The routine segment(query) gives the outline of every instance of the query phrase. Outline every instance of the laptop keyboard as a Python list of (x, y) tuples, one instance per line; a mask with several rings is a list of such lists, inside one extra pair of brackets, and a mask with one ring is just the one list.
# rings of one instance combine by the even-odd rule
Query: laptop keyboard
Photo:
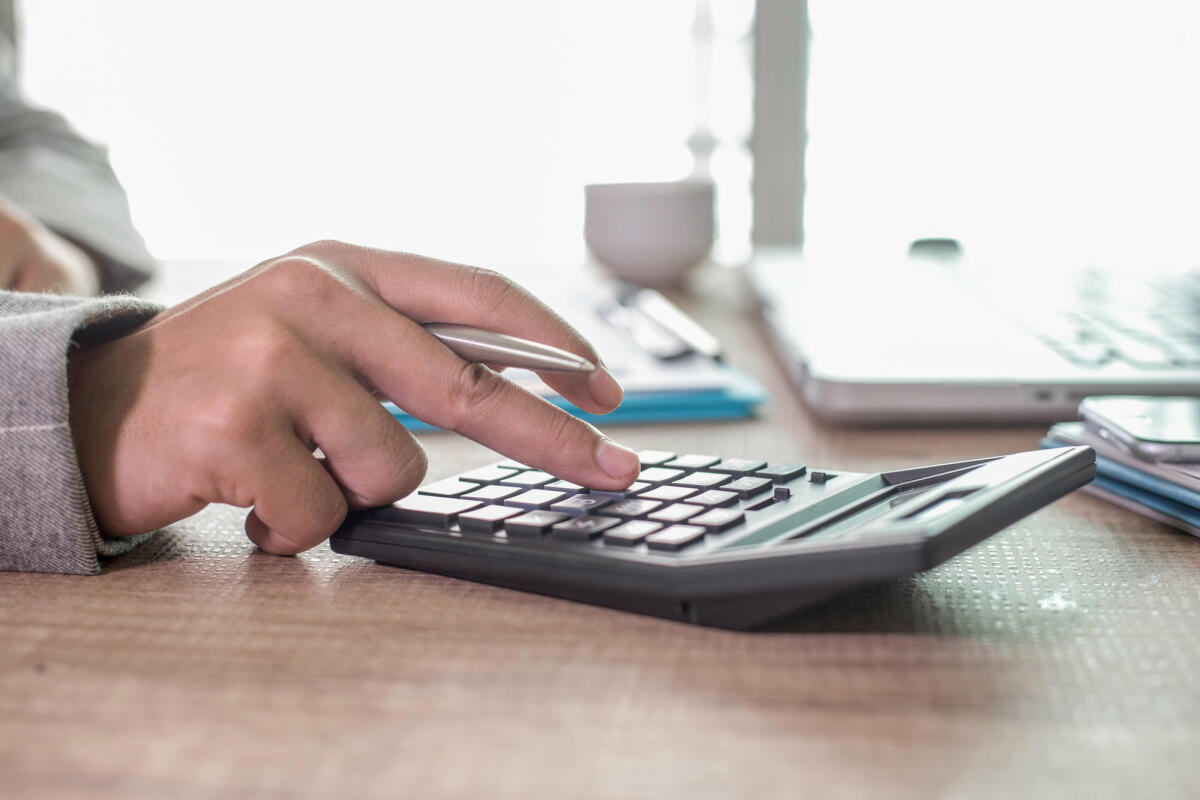
[(1133, 297), (1123, 295), (1108, 284), (1105, 272), (1093, 271), (1085, 274), (1076, 307), (1044, 316), (1034, 323), (1035, 334), (1073, 364), (1093, 368), (1121, 362), (1145, 370), (1164, 371), (1200, 368), (1200, 274), (1194, 272), (1160, 277), (1145, 284), (1145, 292)]
[[(386, 521), (444, 531), (448, 534), (568, 543), (593, 542), (605, 547), (677, 554), (721, 534), (746, 529), (746, 512), (795, 501), (798, 509), (826, 496), (825, 488), (839, 476), (833, 473), (809, 470), (803, 465), (656, 451), (641, 451), (642, 469), (637, 481), (624, 491), (590, 490), (512, 461), (503, 461), (427, 485), (386, 509)], [(796, 482), (806, 477), (803, 503), (792, 492)]]

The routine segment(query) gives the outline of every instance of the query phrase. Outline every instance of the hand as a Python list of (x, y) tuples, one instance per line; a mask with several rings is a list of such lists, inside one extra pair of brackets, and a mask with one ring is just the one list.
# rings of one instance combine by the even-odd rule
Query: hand
[(6, 199), (0, 196), (0, 289), (28, 292), (51, 292), (74, 295), (96, 295), (99, 290), (99, 276), (95, 264), (89, 256), (78, 247), (47, 228)]
[[(493, 272), (407, 255), (323, 241), (279, 257), (155, 317), (129, 335), (72, 353), (69, 360), (71, 423), (89, 499), (101, 530), (113, 537), (155, 529), (185, 517), (214, 501), (253, 508), (246, 521), (247, 535), (264, 550), (281, 554), (305, 551), (334, 533), (349, 508), (387, 504), (412, 492), (425, 476), (426, 458), (420, 445), (378, 402), (383, 396), (422, 420), (469, 437), (508, 456), (581, 484), (612, 490), (630, 485), (640, 468), (636, 454), (607, 440), (597, 430), (483, 366), (463, 361), (418, 324), (435, 321), (472, 325), (548, 343), (598, 363), (596, 353), (573, 329), (520, 287)], [(605, 369), (588, 374), (545, 374), (542, 379), (582, 409), (604, 414), (620, 404), (622, 389)]]

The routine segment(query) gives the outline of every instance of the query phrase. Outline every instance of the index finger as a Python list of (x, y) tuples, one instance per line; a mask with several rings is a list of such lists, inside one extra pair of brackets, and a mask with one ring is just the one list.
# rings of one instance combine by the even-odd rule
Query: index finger
[[(336, 249), (332, 254), (341, 266), (352, 269), (391, 307), (418, 323), (437, 322), (471, 325), (536, 341), (569, 351), (598, 364), (592, 373), (543, 373), (539, 376), (553, 389), (582, 409), (594, 413), (609, 413), (621, 403), (623, 392), (594, 349), (572, 326), (520, 285), (495, 271), (404, 253), (355, 247), (351, 259), (337, 258)], [(318, 245), (317, 248), (335, 248), (339, 245)]]

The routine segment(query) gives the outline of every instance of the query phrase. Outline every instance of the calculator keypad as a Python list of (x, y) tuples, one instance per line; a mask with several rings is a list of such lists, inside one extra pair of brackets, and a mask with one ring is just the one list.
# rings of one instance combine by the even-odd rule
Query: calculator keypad
[[(637, 481), (627, 489), (615, 491), (590, 490), (512, 461), (504, 461), (429, 484), (387, 510), (387, 520), (467, 536), (482, 536), (555, 546), (582, 546), (674, 554), (746, 529), (746, 513), (793, 500), (792, 489), (783, 485), (809, 474), (803, 465), (660, 451), (641, 451), (642, 470)], [(822, 489), (836, 474), (815, 472), (811, 491)]]

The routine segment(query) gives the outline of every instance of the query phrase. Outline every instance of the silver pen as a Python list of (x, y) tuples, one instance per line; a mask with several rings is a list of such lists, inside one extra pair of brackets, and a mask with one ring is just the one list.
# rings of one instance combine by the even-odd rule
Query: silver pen
[(459, 356), (469, 361), (504, 366), (523, 368), (544, 372), (585, 373), (597, 369), (591, 361), (561, 349), (513, 336), (462, 325), (439, 323), (430, 323), (422, 326)]

